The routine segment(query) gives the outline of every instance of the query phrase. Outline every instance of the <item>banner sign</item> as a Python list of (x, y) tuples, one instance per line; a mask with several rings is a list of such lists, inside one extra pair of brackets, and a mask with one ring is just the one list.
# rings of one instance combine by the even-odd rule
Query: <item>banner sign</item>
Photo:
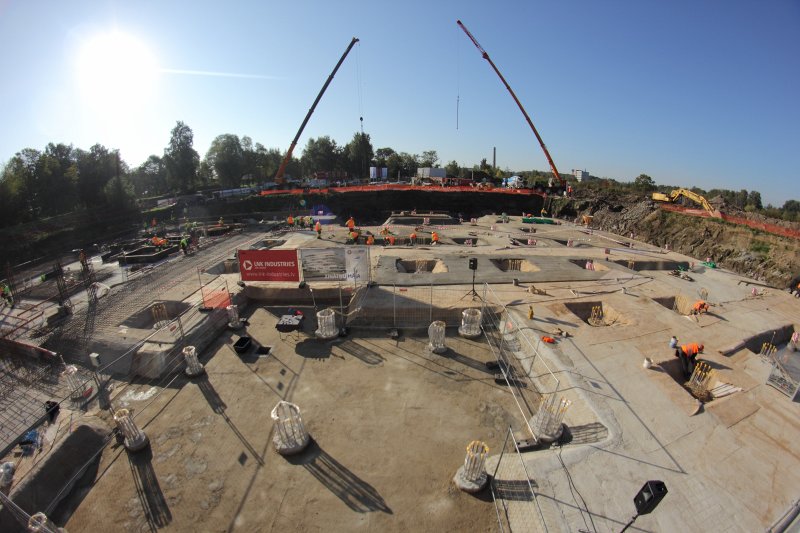
[(349, 246), (345, 248), (300, 249), (300, 256), (302, 265), (303, 277), (304, 281), (329, 281), (333, 280), (364, 281), (370, 281), (370, 258), (368, 246)]
[(241, 281), (272, 281), (295, 282), (300, 281), (300, 274), (296, 250), (270, 250), (239, 250), (238, 255), (241, 277)]

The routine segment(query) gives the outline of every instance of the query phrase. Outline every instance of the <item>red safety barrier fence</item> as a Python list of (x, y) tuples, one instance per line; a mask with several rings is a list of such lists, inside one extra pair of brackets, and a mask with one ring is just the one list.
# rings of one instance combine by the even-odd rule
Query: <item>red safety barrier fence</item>
[(773, 234), (791, 238), (800, 238), (800, 230), (785, 227), (769, 223), (756, 221), (745, 218), (728, 215), (720, 213), (720, 217), (718, 217), (704, 210), (683, 208), (672, 204), (664, 204), (659, 207), (664, 210), (681, 213), (682, 214), (706, 218), (721, 218), (723, 220), (734, 224), (746, 226)]
[[(384, 190), (403, 191), (441, 192), (452, 193), (477, 192), (499, 194), (524, 195), (529, 196), (534, 195), (545, 196), (545, 194), (530, 189), (496, 188), (486, 188), (459, 186), (449, 186), (445, 187), (439, 186), (395, 185), (361, 185), (363, 186), (332, 187), (317, 189), (310, 189), (311, 192), (323, 194), (331, 192), (341, 193), (354, 192), (372, 192)], [(275, 190), (263, 191), (259, 194), (263, 196), (268, 196), (284, 194), (294, 194), (296, 195), (308, 193), (305, 189), (292, 189), (290, 190)]]

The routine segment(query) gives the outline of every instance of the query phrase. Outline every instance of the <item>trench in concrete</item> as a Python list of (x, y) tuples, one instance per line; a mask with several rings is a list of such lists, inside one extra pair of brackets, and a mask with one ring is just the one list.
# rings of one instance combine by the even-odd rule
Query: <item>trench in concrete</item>
[[(588, 259), (570, 259), (569, 262), (587, 270), (603, 271), (607, 271), (610, 269), (601, 262)], [(588, 262), (592, 261), (591, 262), (594, 268), (590, 269), (586, 268)]]
[(666, 270), (680, 270), (678, 269), (688, 270), (689, 266), (689, 262), (681, 261), (681, 262), (669, 260), (651, 260), (615, 260), (614, 262), (620, 265), (635, 271), (649, 270), (653, 271)]
[(518, 258), (491, 258), (490, 261), (495, 267), (504, 272), (537, 272), (541, 270), (538, 266), (526, 259)]
[(465, 238), (452, 238), (451, 240), (455, 243), (461, 245), (469, 245), (474, 246), (487, 244), (484, 240), (472, 237), (467, 237)]
[(213, 266), (205, 270), (205, 273), (213, 275), (227, 274), (232, 273), (236, 273), (240, 272), (239, 263), (237, 259), (226, 259), (221, 261)]
[(652, 300), (666, 308), (682, 316), (688, 316), (690, 313), (695, 300), (693, 300), (683, 295), (678, 295), (676, 296), (665, 296), (652, 298)]
[(402, 273), (410, 273), (410, 274), (423, 272), (440, 273), (445, 273), (449, 271), (447, 266), (442, 260), (426, 260), (422, 259), (416, 260), (406, 260), (398, 259), (395, 263), (397, 272)]
[(163, 248), (157, 248), (153, 246), (146, 246), (118, 256), (119, 264), (146, 263), (154, 263), (160, 261), (166, 257), (179, 250), (179, 245), (173, 245)]
[[(190, 304), (180, 301), (157, 301), (149, 306), (133, 314), (119, 325), (139, 329), (152, 329), (159, 323), (165, 320), (171, 320), (190, 308)], [(158, 310), (161, 305), (165, 311), (162, 316)]]
[(592, 326), (597, 327), (617, 325), (626, 325), (630, 322), (625, 315), (619, 312), (611, 306), (600, 301), (583, 301), (579, 302), (569, 302), (563, 304), (567, 309), (584, 322)]
[(270, 249), (283, 244), (286, 242), (285, 240), (269, 239), (267, 240), (259, 241), (251, 245), (250, 249), (255, 249), (259, 250), (264, 249)]

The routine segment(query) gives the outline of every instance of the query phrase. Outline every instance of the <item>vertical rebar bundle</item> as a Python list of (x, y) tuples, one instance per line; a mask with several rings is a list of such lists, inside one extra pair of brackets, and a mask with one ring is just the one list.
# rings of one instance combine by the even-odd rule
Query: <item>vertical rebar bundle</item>
[(701, 362), (696, 365), (688, 383), (688, 387), (696, 397), (707, 393), (709, 389), (710, 381), (713, 375), (713, 371), (707, 363)]
[(474, 493), (478, 492), (485, 486), (488, 481), (488, 475), (485, 469), (485, 463), (489, 449), (487, 445), (480, 441), (472, 441), (467, 445), (464, 463), (458, 470), (453, 480), (457, 487), (465, 492)]
[(284, 401), (280, 401), (273, 409), (271, 413), (271, 417), (274, 423), (274, 433), (273, 442), (277, 451), (283, 455), (287, 455), (297, 453), (303, 450), (309, 443), (310, 437), (304, 425), (299, 408), (297, 405)]
[(466, 455), (464, 465), (464, 478), (472, 482), (479, 480), (481, 476), (485, 474), (485, 461), (489, 451), (488, 445), (480, 441), (471, 441), (466, 448)]
[(444, 353), (447, 349), (445, 342), (445, 330), (446, 324), (442, 321), (433, 321), (428, 328), (429, 342), (428, 349), (434, 353)]
[(482, 313), (479, 309), (473, 308), (462, 310), (462, 321), (458, 331), (461, 336), (469, 338), (474, 338), (480, 336), (482, 332), (481, 328), (482, 318)]
[(81, 380), (77, 372), (78, 372), (76, 365), (67, 365), (63, 373), (67, 381), (67, 384), (70, 390), (70, 398), (73, 400), (77, 400), (83, 397), (86, 391), (86, 383)]
[(146, 435), (135, 423), (128, 409), (120, 409), (114, 413), (114, 420), (119, 430), (124, 438), (124, 444), (127, 450), (134, 452), (142, 449), (148, 445), (148, 439)]
[(190, 345), (183, 348), (182, 352), (186, 363), (185, 374), (191, 377), (198, 376), (204, 372), (204, 368), (198, 359), (195, 346)]
[(531, 421), (531, 428), (534, 433), (537, 440), (548, 442), (559, 438), (563, 430), (562, 424), (566, 412), (572, 402), (563, 397), (557, 402), (555, 393), (544, 399), (537, 412)]
[(588, 323), (593, 326), (600, 326), (604, 325), (604, 318), (602, 306), (592, 306), (591, 313), (589, 318)]
[(239, 316), (238, 307), (237, 305), (230, 305), (226, 307), (228, 318), (228, 323), (229, 327), (233, 329), (237, 329), (242, 326), (241, 320)]
[(771, 343), (767, 342), (763, 343), (760, 351), (760, 355), (765, 358), (769, 358), (772, 354), (776, 352), (777, 349), (775, 345)]
[(3, 494), (8, 495), (10, 491), (12, 485), (15, 472), (15, 464), (12, 462), (4, 462), (0, 467), (0, 490)]
[(67, 533), (66, 530), (57, 526), (42, 512), (38, 512), (30, 517), (27, 526), (28, 531), (31, 533)]
[(338, 329), (336, 325), (336, 318), (333, 309), (328, 308), (317, 312), (317, 318), (318, 328), (315, 333), (318, 338), (326, 339), (330, 339), (338, 337)]
[(168, 312), (164, 303), (156, 303), (152, 306), (151, 310), (153, 317), (155, 323), (163, 322), (169, 320)]

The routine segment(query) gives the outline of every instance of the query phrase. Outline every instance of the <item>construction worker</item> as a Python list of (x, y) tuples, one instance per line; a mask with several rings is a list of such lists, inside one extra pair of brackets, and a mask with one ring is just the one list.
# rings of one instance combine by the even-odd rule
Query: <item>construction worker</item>
[(349, 232), (349, 236), (351, 244), (356, 244), (358, 243), (359, 233), (354, 230)]
[(5, 302), (8, 306), (13, 308), (14, 306), (13, 296), (10, 288), (7, 283), (3, 283), (0, 287), (0, 296)]
[(416, 244), (416, 240), (417, 236), (415, 231), (412, 231), (409, 237), (409, 241), (412, 246)]
[(437, 244), (439, 241), (439, 236), (437, 232), (433, 231), (431, 235), (431, 241), (433, 245)]
[(346, 223), (346, 225), (351, 232), (354, 230), (355, 226), (355, 222), (352, 216), (350, 216)]
[(294, 225), (294, 217), (290, 214), (287, 218), (287, 223), (289, 227), (290, 230), (293, 229)]
[(188, 246), (189, 244), (188, 239), (186, 235), (183, 235), (181, 240), (180, 243), (180, 248), (182, 251), (184, 255), (188, 255)]
[(395, 238), (393, 235), (389, 235), (388, 238), (389, 245), (390, 245), (394, 246), (395, 242)]
[(687, 381), (692, 374), (696, 365), (696, 358), (698, 354), (704, 351), (704, 344), (690, 343), (676, 347), (675, 356), (679, 358), (682, 368), (684, 377)]
[(541, 213), (541, 217), (546, 217), (547, 215), (547, 211), (543, 208), (542, 207)]
[(317, 220), (314, 226), (314, 228), (318, 236), (319, 237), (316, 238), (321, 239), (322, 226), (320, 221), (318, 220)]
[(709, 309), (709, 304), (702, 300), (697, 300), (699, 301), (695, 302), (692, 308), (691, 314), (697, 316), (704, 313), (707, 313)]
[(366, 244), (372, 246), (370, 245), (374, 245), (374, 237), (373, 235), (369, 235), (366, 240)]

